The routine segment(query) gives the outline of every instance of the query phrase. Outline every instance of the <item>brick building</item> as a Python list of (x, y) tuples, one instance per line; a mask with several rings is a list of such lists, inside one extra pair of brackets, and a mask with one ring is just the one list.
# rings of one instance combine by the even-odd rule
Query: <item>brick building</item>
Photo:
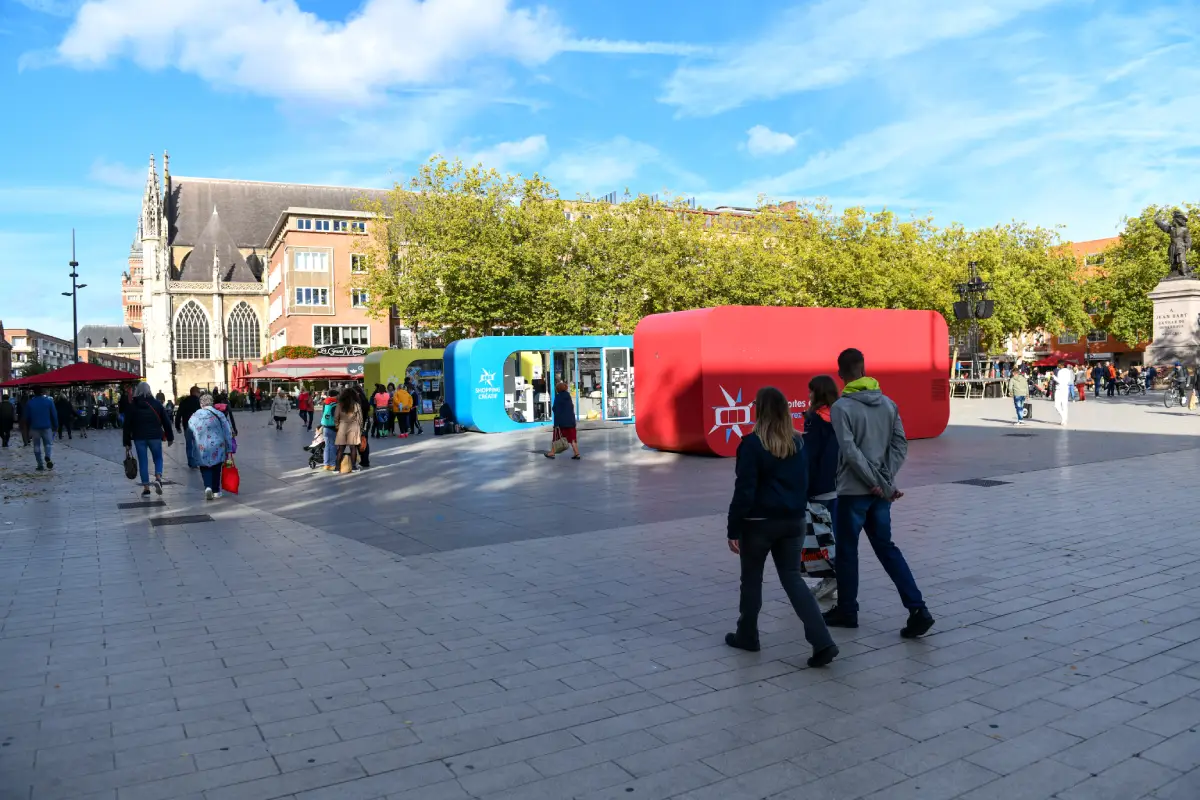
[[(1088, 331), (1071, 332), (1050, 338), (1049, 346), (1050, 350), (1076, 355), (1086, 361), (1113, 361), (1116, 366), (1123, 369), (1133, 365), (1141, 365), (1148, 342), (1129, 344), (1110, 336), (1103, 327), (1104, 309), (1098, 308), (1088, 308), (1096, 326)], [(1096, 274), (1104, 269), (1105, 250), (1118, 241), (1120, 237), (1110, 237), (1101, 239), (1071, 243), (1071, 250), (1082, 266), (1086, 274)]]

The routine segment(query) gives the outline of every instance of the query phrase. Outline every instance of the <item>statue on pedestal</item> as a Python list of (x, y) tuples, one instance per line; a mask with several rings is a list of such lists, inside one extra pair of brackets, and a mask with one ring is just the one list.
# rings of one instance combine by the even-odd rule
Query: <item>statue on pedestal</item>
[(1192, 272), (1187, 263), (1187, 256), (1192, 244), (1192, 238), (1188, 224), (1188, 217), (1183, 211), (1175, 210), (1171, 222), (1155, 217), (1155, 224), (1171, 238), (1168, 253), (1170, 268), (1169, 278), (1192, 278)]

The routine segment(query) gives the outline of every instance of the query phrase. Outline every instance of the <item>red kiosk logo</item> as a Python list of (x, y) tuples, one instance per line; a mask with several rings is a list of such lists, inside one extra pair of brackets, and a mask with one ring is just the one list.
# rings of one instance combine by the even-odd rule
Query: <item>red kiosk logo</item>
[(736, 398), (730, 395), (723, 387), (719, 387), (728, 405), (713, 407), (714, 423), (709, 432), (710, 435), (720, 429), (725, 428), (725, 441), (728, 442), (733, 434), (737, 435), (739, 439), (743, 437), (742, 426), (752, 426), (751, 413), (754, 401), (742, 406), (742, 392), (739, 388)]

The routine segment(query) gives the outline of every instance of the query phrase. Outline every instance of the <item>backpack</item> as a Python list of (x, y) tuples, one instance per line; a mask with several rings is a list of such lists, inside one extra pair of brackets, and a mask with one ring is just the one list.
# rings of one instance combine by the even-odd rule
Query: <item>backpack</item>
[(331, 403), (324, 406), (321, 421), (321, 426), (329, 428), (336, 428), (335, 415), (336, 403)]

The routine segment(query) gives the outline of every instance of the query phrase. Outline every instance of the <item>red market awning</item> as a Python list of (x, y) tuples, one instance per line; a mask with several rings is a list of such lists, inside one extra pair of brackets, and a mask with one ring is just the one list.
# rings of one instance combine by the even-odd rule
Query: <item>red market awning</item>
[(1059, 361), (1077, 366), (1084, 361), (1079, 355), (1060, 352), (1055, 352), (1037, 361), (1033, 362), (1032, 366), (1037, 367), (1049, 367), (1056, 366)]
[(43, 374), (11, 380), (0, 385), (4, 387), (31, 387), (35, 386), (52, 387), (79, 385), (104, 385), (118, 383), (140, 382), (142, 377), (135, 374), (98, 365), (79, 362)]
[(267, 370), (260, 370), (260, 371), (247, 374), (242, 379), (248, 381), (264, 380), (291, 381), (297, 380), (293, 377), (284, 373)]
[(314, 372), (299, 376), (298, 380), (342, 380), (346, 381), (357, 380), (361, 380), (363, 375), (352, 375), (345, 372), (341, 372), (332, 370), (319, 370)]

